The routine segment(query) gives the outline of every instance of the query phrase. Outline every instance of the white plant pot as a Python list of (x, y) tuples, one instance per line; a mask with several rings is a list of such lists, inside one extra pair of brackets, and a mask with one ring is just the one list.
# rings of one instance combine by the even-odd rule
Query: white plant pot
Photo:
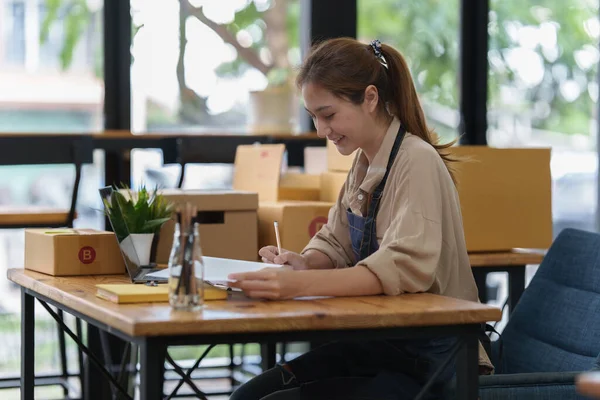
[(150, 255), (154, 236), (153, 232), (148, 234), (131, 234), (124, 239), (120, 244), (121, 248), (128, 258), (135, 263), (139, 263), (140, 266), (148, 266), (150, 263)]
[(298, 100), (295, 92), (291, 87), (285, 86), (280, 87), (269, 87), (261, 91), (251, 91), (249, 95), (249, 103), (248, 126), (251, 133), (259, 134), (270, 133), (292, 133), (296, 129), (296, 125), (298, 112)]

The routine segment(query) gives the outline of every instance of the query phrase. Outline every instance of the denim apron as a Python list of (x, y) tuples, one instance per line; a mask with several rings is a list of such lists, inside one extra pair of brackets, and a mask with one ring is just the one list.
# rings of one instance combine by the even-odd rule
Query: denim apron
[[(400, 340), (348, 341), (327, 343), (289, 362), (288, 365), (293, 374), (293, 379), (307, 399), (336, 398), (352, 399), (403, 400), (413, 399), (450, 351), (456, 340), (452, 337), (438, 337), (430, 339)], [(352, 247), (356, 263), (373, 254), (379, 247), (376, 231), (376, 217), (380, 202), (388, 177), (406, 132), (402, 125), (397, 134), (387, 165), (385, 175), (370, 197), (366, 218), (347, 211)], [(444, 383), (452, 378), (455, 368), (454, 363), (450, 364), (440, 375), (425, 399), (439, 398)], [(352, 378), (361, 383), (359, 388), (354, 387), (348, 379)], [(343, 393), (351, 388), (352, 394)]]
[(379, 249), (376, 231), (376, 218), (381, 198), (390, 172), (406, 132), (403, 126), (401, 125), (396, 137), (389, 157), (385, 174), (381, 181), (374, 190), (370, 198), (367, 211), (367, 216), (363, 217), (355, 214), (349, 209), (346, 211), (349, 225), (352, 248), (355, 259), (355, 264), (366, 258)]

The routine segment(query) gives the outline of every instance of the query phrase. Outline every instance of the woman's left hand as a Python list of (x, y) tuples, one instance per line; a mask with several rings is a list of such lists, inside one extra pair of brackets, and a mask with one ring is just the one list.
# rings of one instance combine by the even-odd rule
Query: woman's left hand
[(302, 289), (299, 278), (295, 276), (298, 272), (287, 266), (284, 266), (279, 268), (271, 267), (252, 272), (236, 273), (227, 276), (235, 282), (229, 282), (229, 286), (243, 290), (247, 297), (269, 299), (273, 300), (280, 299), (289, 299), (301, 296)]

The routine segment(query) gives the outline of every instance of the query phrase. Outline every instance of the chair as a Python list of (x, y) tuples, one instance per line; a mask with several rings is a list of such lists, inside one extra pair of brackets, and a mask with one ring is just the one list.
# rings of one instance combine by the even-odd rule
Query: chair
[[(75, 176), (69, 209), (30, 207), (23, 206), (15, 207), (0, 206), (0, 229), (13, 229), (43, 227), (72, 227), (76, 214), (76, 207), (83, 163), (93, 163), (93, 147), (92, 136), (66, 134), (61, 136), (39, 135), (20, 135), (1, 137), (0, 142), (0, 165), (4, 166), (13, 165), (44, 165), (73, 164), (75, 169)], [(59, 326), (58, 333), (61, 367), (61, 376), (36, 377), (36, 384), (54, 385), (62, 385), (65, 396), (69, 395), (69, 385), (67, 380), (70, 376), (67, 363), (65, 334)], [(18, 379), (8, 378), (2, 378), (6, 382), (17, 382), (13, 384), (3, 384), (2, 388), (19, 387)], [(77, 334), (81, 337), (82, 333), (81, 321), (76, 319)], [(79, 350), (80, 380), (83, 363), (83, 355)], [(63, 313), (59, 309), (58, 315), (63, 320)], [(30, 145), (35, 142), (35, 146)]]
[(492, 352), (497, 374), (480, 377), (480, 400), (521, 399), (559, 399), (563, 400), (584, 398), (575, 393), (575, 376), (582, 371), (598, 368), (600, 348), (600, 234), (565, 228), (557, 237), (516, 307), (499, 341), (493, 342)]
[[(0, 229), (11, 229), (41, 227), (72, 227), (76, 212), (76, 208), (82, 165), (93, 162), (93, 145), (91, 136), (73, 135), (54, 136), (44, 135), (21, 135), (10, 137), (4, 137), (0, 139), (0, 165), (4, 166), (13, 165), (25, 165), (72, 164), (75, 168), (75, 178), (71, 195), (71, 201), (69, 209), (63, 209), (32, 207), (0, 207)], [(35, 142), (35, 146), (30, 145)]]

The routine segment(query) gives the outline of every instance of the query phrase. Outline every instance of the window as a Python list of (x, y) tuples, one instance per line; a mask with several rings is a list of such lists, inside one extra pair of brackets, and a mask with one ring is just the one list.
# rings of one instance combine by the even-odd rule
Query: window
[[(269, 122), (267, 128), (283, 130), (295, 129), (297, 122), (295, 102), (298, 97), (293, 87), (278, 84), (292, 78), (290, 67), (300, 64), (299, 37), (298, 31), (300, 4), (298, 0), (232, 0), (212, 1), (164, 0), (152, 2), (141, 0), (132, 0), (133, 37), (132, 42), (132, 130), (140, 131), (221, 130), (235, 128), (244, 132), (250, 127), (260, 127), (260, 122)], [(262, 115), (258, 114), (265, 104), (272, 112)], [(286, 115), (281, 121), (274, 120), (275, 115)], [(284, 89), (285, 95), (275, 97)], [(273, 97), (279, 101), (268, 103)]]
[(366, 43), (376, 38), (394, 47), (402, 53), (408, 63), (430, 125), (443, 140), (451, 140), (456, 138), (459, 120), (458, 106), (459, 102), (458, 95), (459, 14), (460, 6), (459, 0), (436, 1), (432, 0), (418, 1), (376, 0), (358, 0), (358, 38)]
[(4, 54), (5, 62), (9, 64), (23, 65), (25, 61), (25, 5), (23, 1), (10, 1), (5, 4), (5, 9), (4, 11), (6, 20), (4, 24), (2, 24), (4, 27), (2, 34), (4, 38), (4, 46), (5, 52)]
[(488, 141), (491, 146), (505, 147), (522, 146), (552, 147), (553, 209), (555, 236), (565, 227), (595, 230), (597, 199), (597, 180), (596, 115), (598, 95), (597, 68), (599, 59), (598, 42), (600, 35), (600, 24), (598, 20), (598, 1), (585, 0), (566, 2), (561, 1), (541, 2), (537, 1), (491, 0), (489, 34), (489, 59)]
[(0, 50), (0, 90), (0, 130), (14, 132), (75, 132), (98, 131), (103, 128), (103, 98), (102, 65), (102, 32), (100, 28), (102, 15), (102, 2), (98, 0), (84, 2), (72, 0), (49, 2), (45, 0), (28, 0), (14, 1), (0, 0)]

